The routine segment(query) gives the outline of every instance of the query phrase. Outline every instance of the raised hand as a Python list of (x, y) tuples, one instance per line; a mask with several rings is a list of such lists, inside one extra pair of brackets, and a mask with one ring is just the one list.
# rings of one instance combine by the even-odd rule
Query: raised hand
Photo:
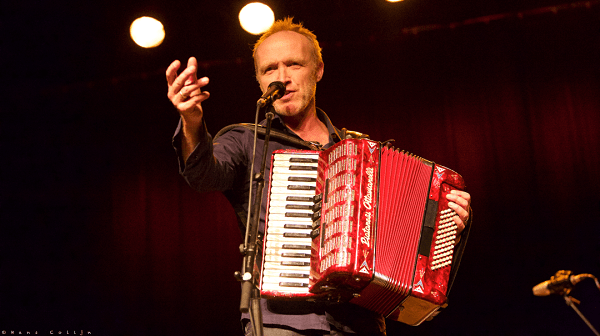
[(176, 108), (184, 121), (192, 122), (196, 123), (202, 121), (203, 111), (201, 103), (210, 96), (209, 92), (201, 90), (203, 87), (208, 84), (209, 80), (207, 77), (197, 79), (197, 62), (196, 58), (192, 57), (188, 60), (187, 67), (177, 76), (177, 72), (182, 64), (177, 60), (170, 64), (166, 72), (166, 76), (168, 85), (168, 98)]

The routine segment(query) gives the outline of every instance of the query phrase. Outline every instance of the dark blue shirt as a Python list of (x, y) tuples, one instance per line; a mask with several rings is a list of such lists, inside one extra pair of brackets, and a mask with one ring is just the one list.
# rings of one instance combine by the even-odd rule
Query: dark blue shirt
[[(248, 211), (249, 173), (253, 150), (253, 131), (243, 127), (236, 127), (224, 133), (213, 142), (211, 135), (203, 128), (203, 139), (184, 164), (181, 154), (181, 122), (172, 141), (180, 160), (180, 172), (190, 186), (200, 192), (219, 191), (223, 192), (234, 208), (241, 223), (245, 223)], [(360, 333), (362, 335), (379, 335), (386, 328), (382, 316), (352, 304), (326, 303), (320, 302), (269, 300), (261, 299), (263, 324), (268, 325), (281, 325), (300, 330), (312, 329), (323, 330), (330, 330), (330, 324), (343, 331)], [(272, 136), (270, 140), (267, 155), (268, 160), (265, 169), (265, 186), (268, 186), (270, 174), (270, 159), (273, 151), (280, 149), (307, 149), (302, 146)], [(322, 147), (326, 149), (341, 140), (340, 131), (334, 127), (326, 114), (317, 108), (317, 116), (327, 127), (329, 134), (329, 142)], [(283, 133), (299, 140), (303, 140), (286, 127), (282, 119), (276, 115), (272, 123), (272, 129)], [(264, 137), (258, 137), (254, 162), (254, 171), (259, 172), (264, 148)], [(267, 199), (265, 190), (261, 207), (259, 231), (263, 233)], [(256, 183), (253, 183), (253, 196), (256, 192)], [(266, 125), (265, 120), (260, 125)]]

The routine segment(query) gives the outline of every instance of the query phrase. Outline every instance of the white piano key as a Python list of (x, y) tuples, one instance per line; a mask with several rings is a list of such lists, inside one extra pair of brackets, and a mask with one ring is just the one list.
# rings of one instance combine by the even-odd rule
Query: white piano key
[(293, 158), (298, 158), (309, 159), (318, 160), (319, 158), (319, 154), (317, 153), (312, 154), (304, 153), (288, 153), (286, 154), (275, 154), (274, 157), (274, 161), (284, 161), (288, 162)]
[(263, 271), (263, 275), (272, 277), (299, 278), (306, 278), (308, 279), (310, 275), (310, 270), (304, 270), (300, 269), (296, 270), (282, 270), (266, 269)]
[(268, 284), (263, 284), (263, 290), (272, 291), (277, 291), (295, 293), (308, 293), (309, 291), (308, 287), (284, 287), (280, 286), (277, 284), (272, 284), (266, 283)]
[(299, 243), (308, 244), (312, 242), (311, 238), (310, 237), (310, 233), (287, 233), (283, 234), (279, 233), (268, 233), (268, 241), (272, 241), (275, 242), (277, 241), (282, 242), (287, 240), (291, 243)]
[(274, 187), (282, 187), (295, 186), (316, 187), (316, 182), (308, 182), (294, 181), (290, 181), (286, 179), (282, 180), (278, 179), (273, 179), (271, 182), (271, 186)]
[(273, 167), (297, 166), (316, 167), (318, 167), (318, 163), (308, 162), (293, 162), (282, 160), (274, 160), (273, 163)]
[(268, 242), (273, 244), (278, 243), (286, 243), (300, 245), (309, 245), (313, 242), (311, 238), (301, 238), (289, 237), (285, 237), (282, 235), (273, 234), (269, 238)]
[(285, 214), (284, 214), (273, 213), (269, 214), (269, 221), (273, 220), (286, 221), (293, 222), (297, 222), (312, 223), (312, 218), (310, 217), (286, 217)]
[(316, 185), (316, 179), (318, 178), (311, 176), (293, 175), (281, 174), (273, 174), (272, 179), (270, 180), (275, 181), (293, 183), (295, 182), (300, 183), (300, 182), (305, 183), (311, 183), (312, 185)]
[(270, 226), (266, 229), (268, 234), (278, 235), (282, 235), (286, 233), (295, 233), (310, 234), (312, 230), (313, 229), (291, 229), (283, 227), (276, 227)]
[(264, 261), (264, 268), (270, 270), (289, 270), (287, 271), (301, 270), (310, 271), (310, 265), (304, 265), (300, 266), (292, 265), (282, 265), (281, 262), (268, 261)]
[(294, 278), (288, 277), (268, 276), (264, 276), (263, 279), (263, 284), (267, 283), (271, 283), (278, 284), (288, 282), (296, 283), (300, 283), (308, 285), (310, 279), (306, 278)]
[(271, 199), (269, 203), (269, 208), (280, 207), (284, 208), (289, 205), (292, 206), (289, 208), (293, 208), (295, 206), (305, 207), (309, 207), (311, 208), (311, 210), (314, 205), (314, 203), (310, 202), (304, 202), (292, 201), (280, 200), (271, 198)]
[(280, 174), (288, 176), (304, 176), (317, 177), (318, 175), (318, 171), (316, 170), (293, 170), (289, 169), (289, 165), (284, 167), (273, 167), (272, 170), (273, 174)]
[(271, 193), (279, 194), (283, 194), (289, 196), (295, 195), (296, 196), (311, 196), (311, 197), (315, 195), (315, 190), (291, 190), (286, 187), (281, 187), (275, 186), (271, 188)]
[(270, 221), (268, 227), (286, 228), (289, 229), (306, 229), (304, 230), (312, 229), (312, 223), (302, 222), (280, 221), (272, 221), (271, 223)]
[[(314, 210), (310, 209), (292, 209), (284, 207), (278, 206), (271, 206), (268, 211), (272, 214), (284, 214), (288, 213), (292, 214), (293, 213), (298, 214), (302, 213), (303, 214), (308, 214), (312, 215)], [(292, 217), (294, 216), (289, 216)]]
[(268, 254), (266, 255), (265, 256), (265, 261), (280, 262), (301, 263), (310, 263), (310, 258), (292, 258), (284, 257), (277, 255), (272, 255)]
[(278, 249), (270, 249), (266, 250), (266, 255), (278, 256), (282, 256), (282, 255), (286, 256), (293, 255), (301, 255), (303, 259), (304, 258), (310, 258), (311, 252), (310, 250), (298, 250)]
[[(272, 193), (270, 197), (271, 201), (284, 202), (296, 202), (300, 203), (313, 204), (314, 202), (314, 195), (301, 196), (295, 195), (289, 195)], [(294, 200), (296, 199), (303, 199), (301, 200)]]
[(310, 252), (311, 246), (311, 242), (306, 243), (300, 242), (301, 243), (296, 242), (276, 241), (271, 240), (273, 241), (267, 241), (265, 245), (266, 249), (277, 249), (302, 250), (309, 250)]

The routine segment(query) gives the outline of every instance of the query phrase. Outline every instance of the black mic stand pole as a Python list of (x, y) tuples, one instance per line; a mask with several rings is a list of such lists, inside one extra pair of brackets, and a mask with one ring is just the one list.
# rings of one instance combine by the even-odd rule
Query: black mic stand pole
[[(254, 271), (258, 249), (258, 232), (264, 185), (265, 183), (264, 175), (266, 164), (268, 147), (272, 121), (275, 115), (268, 108), (271, 104), (267, 105), (266, 119), (267, 123), (260, 172), (254, 175), (254, 160), (256, 153), (256, 149), (258, 121), (259, 112), (261, 107), (265, 106), (264, 102), (258, 101), (257, 105), (255, 123), (253, 153), (250, 171), (249, 211), (247, 220), (244, 245), (239, 248), (244, 255), (243, 259), (242, 272), (236, 272), (236, 278), (242, 282), (241, 291), (240, 311), (243, 313), (250, 311), (251, 322), (254, 329), (254, 336), (263, 336), (263, 331), (260, 298), (260, 293), (256, 285), (259, 279), (254, 279), (255, 273)], [(257, 180), (257, 192), (254, 200), (252, 200), (252, 186), (253, 180)]]

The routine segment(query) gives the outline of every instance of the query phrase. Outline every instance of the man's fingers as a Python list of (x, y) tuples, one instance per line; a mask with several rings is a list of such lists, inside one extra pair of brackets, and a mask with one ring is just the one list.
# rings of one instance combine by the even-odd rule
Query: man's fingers
[(183, 110), (187, 110), (192, 108), (196, 105), (200, 104), (210, 96), (210, 92), (204, 91), (200, 94), (188, 97), (184, 100), (185, 99), (181, 99), (179, 103), (177, 105), (178, 109)]
[(166, 78), (169, 86), (171, 86), (177, 76), (177, 70), (178, 70), (180, 66), (180, 61), (176, 60), (170, 64), (166, 71)]
[[(173, 83), (173, 86), (177, 91), (186, 84), (187, 80), (191, 78), (193, 75), (194, 77), (196, 72), (196, 68), (197, 67), (193, 66), (192, 67), (188, 67), (177, 77)], [(193, 84), (195, 83), (191, 83), (189, 84)]]
[(447, 203), (449, 207), (456, 212), (456, 215), (452, 218), (454, 222), (457, 226), (457, 233), (459, 234), (465, 229), (468, 217), (468, 211), (459, 205), (451, 201)]
[(174, 98), (174, 101), (179, 101), (176, 103), (174, 103), (175, 107), (182, 113), (186, 114), (194, 114), (199, 113), (199, 116), (202, 117), (202, 112), (201, 103), (211, 95), (205, 91), (200, 94), (186, 99)]
[(457, 190), (452, 190), (451, 193), (447, 194), (446, 197), (448, 200), (453, 202), (459, 205), (465, 209), (468, 209), (470, 205), (471, 199), (469, 194), (465, 192)]
[(207, 77), (203, 77), (198, 82), (197, 80), (195, 84), (186, 85), (181, 88), (178, 92), (179, 95), (184, 99), (188, 97), (196, 96), (202, 93), (201, 88), (208, 84), (208, 79)]
[[(197, 61), (195, 57), (190, 57), (188, 60), (187, 67), (195, 67), (197, 70), (198, 66)], [(191, 79), (189, 79), (187, 80), (191, 82), (189, 83), (184, 83), (187, 85), (191, 83), (192, 82), (196, 82), (197, 80), (197, 72), (194, 72)]]
[(174, 95), (173, 102), (176, 106), (177, 105), (184, 102), (186, 103), (190, 101), (195, 101), (196, 103), (200, 103), (206, 99), (211, 95), (208, 91), (193, 91), (190, 93), (185, 94), (183, 90)]
[(191, 97), (192, 98), (198, 103), (200, 103), (209, 98), (210, 97), (210, 93), (208, 91), (204, 91), (199, 94)]
[(466, 219), (468, 216), (468, 211), (460, 205), (454, 202), (448, 202), (448, 206), (453, 210), (455, 211), (458, 216), (462, 219)]
[(206, 76), (197, 80), (197, 60), (192, 56), (188, 61), (185, 69), (178, 75), (177, 73), (182, 64), (176, 60), (170, 64), (166, 71), (166, 76), (168, 84), (168, 98), (181, 114), (193, 114), (200, 113), (202, 116), (202, 110), (201, 103), (209, 97), (210, 93), (202, 90), (202, 87), (208, 84), (209, 80)]
[(471, 196), (470, 195), (470, 194), (464, 191), (453, 189), (452, 191), (451, 189), (449, 196), (453, 195), (456, 196), (460, 197), (466, 200), (470, 203)]
[(453, 190), (445, 197), (449, 200), (448, 205), (451, 209), (455, 211), (457, 215), (454, 218), (455, 223), (459, 226), (459, 232), (461, 232), (465, 227), (469, 217), (470, 201), (470, 194), (459, 190)]
[[(196, 69), (195, 67), (188, 67), (175, 79), (172, 82), (169, 86), (168, 91), (168, 95), (169, 99), (173, 99), (174, 96), (179, 93), (182, 88), (184, 87), (184, 83), (185, 83), (187, 79), (195, 73)], [(196, 82), (191, 84), (194, 85), (199, 84)]]

